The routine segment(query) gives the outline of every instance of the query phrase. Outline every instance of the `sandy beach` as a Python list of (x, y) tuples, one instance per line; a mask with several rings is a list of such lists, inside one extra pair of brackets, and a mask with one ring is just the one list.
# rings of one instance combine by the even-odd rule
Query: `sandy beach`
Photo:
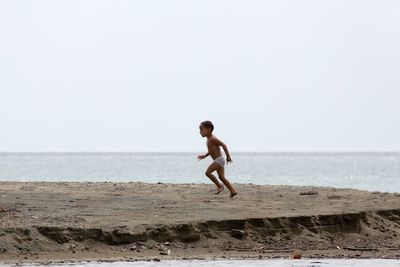
[(208, 184), (85, 183), (0, 182), (0, 262), (42, 262), (138, 260), (238, 258), (261, 258), (290, 257), (300, 253), (302, 257), (365, 258), (400, 258), (400, 194), (394, 193), (370, 192), (358, 190), (314, 187), (268, 186), (241, 184), (236, 185), (239, 195), (231, 199), (227, 189), (217, 196), (211, 192), (212, 186)]

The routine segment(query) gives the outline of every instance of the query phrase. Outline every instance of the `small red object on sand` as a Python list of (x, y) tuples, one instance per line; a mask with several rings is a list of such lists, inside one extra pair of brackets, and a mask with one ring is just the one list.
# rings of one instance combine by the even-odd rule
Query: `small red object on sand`
[(301, 259), (302, 255), (301, 257), (301, 254), (294, 254), (292, 258), (295, 259)]

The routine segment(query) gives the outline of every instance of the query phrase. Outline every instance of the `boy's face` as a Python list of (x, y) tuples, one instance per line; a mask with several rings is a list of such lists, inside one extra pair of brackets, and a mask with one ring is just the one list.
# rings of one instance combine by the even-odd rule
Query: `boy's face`
[(202, 125), (199, 126), (201, 136), (203, 137), (207, 136), (210, 132), (210, 129), (207, 128)]

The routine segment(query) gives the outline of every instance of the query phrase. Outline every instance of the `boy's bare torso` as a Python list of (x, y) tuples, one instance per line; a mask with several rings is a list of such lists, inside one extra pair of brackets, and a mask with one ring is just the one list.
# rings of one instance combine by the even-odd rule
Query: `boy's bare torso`
[(210, 155), (214, 160), (217, 158), (222, 156), (220, 147), (218, 141), (218, 139), (213, 135), (207, 139), (207, 144), (208, 152)]

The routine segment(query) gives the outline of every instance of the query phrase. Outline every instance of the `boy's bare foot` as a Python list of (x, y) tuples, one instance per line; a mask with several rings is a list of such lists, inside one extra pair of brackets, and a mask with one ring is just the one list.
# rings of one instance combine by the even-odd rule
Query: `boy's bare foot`
[(217, 194), (221, 193), (224, 189), (224, 187), (219, 187), (221, 188), (218, 188), (215, 194)]
[(236, 194), (237, 196), (237, 192), (231, 192), (230, 197), (231, 198), (233, 198)]

